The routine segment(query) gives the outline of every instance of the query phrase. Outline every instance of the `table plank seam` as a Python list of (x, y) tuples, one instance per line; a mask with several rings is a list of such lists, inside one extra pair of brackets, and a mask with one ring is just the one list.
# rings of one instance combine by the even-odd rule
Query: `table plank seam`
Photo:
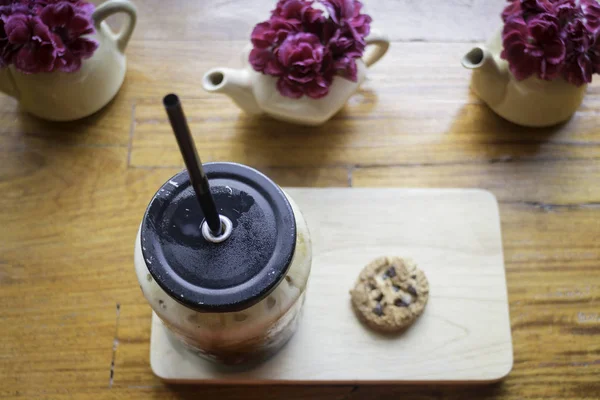
[(134, 99), (131, 106), (130, 121), (129, 136), (127, 148), (128, 148), (127, 155), (127, 161), (126, 163), (128, 169), (131, 163), (131, 154), (132, 152), (134, 135), (136, 122), (135, 116), (136, 110), (136, 102)]

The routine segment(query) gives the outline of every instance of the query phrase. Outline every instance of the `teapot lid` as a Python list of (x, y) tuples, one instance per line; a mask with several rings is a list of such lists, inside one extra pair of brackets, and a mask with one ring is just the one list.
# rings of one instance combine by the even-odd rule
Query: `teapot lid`
[(226, 240), (217, 243), (207, 240), (201, 231), (204, 217), (191, 184), (187, 171), (179, 172), (160, 188), (148, 206), (141, 225), (141, 249), (149, 272), (161, 288), (174, 299), (185, 306), (199, 311), (212, 312), (229, 312), (242, 310), (258, 302), (274, 290), (287, 273), (295, 250), (296, 240), (296, 224), (292, 208), (283, 191), (265, 175), (249, 167), (232, 163), (209, 163), (204, 165), (219, 214), (231, 221), (231, 234)]

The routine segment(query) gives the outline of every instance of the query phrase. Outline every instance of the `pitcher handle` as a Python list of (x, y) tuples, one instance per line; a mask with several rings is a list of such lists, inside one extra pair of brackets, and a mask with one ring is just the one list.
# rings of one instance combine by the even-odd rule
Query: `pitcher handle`
[(363, 58), (363, 60), (366, 66), (369, 67), (374, 64), (378, 61), (385, 55), (388, 50), (390, 45), (390, 41), (387, 35), (376, 29), (371, 29), (370, 33), (366, 38), (366, 42), (367, 46)]
[(128, 18), (120, 32), (117, 34), (112, 34), (117, 43), (118, 49), (123, 53), (125, 50), (133, 32), (137, 21), (137, 11), (134, 5), (128, 0), (108, 0), (97, 7), (92, 15), (95, 27), (98, 32), (101, 28), (101, 24), (105, 19), (114, 14), (122, 12), (127, 14)]

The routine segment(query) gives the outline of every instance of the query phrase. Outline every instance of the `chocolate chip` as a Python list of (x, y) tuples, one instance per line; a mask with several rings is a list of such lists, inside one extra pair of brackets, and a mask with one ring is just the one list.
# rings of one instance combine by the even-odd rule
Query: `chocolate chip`
[(382, 316), (383, 314), (383, 308), (381, 304), (382, 303), (377, 303), (375, 307), (373, 308), (372, 312), (378, 316)]
[(418, 294), (415, 288), (411, 285), (409, 285), (407, 290), (410, 294), (414, 296), (418, 296)]
[(379, 296), (378, 296), (374, 299), (378, 302), (380, 302), (383, 298), (384, 294), (383, 296), (383, 293), (380, 293)]
[(369, 286), (368, 286), (370, 290), (375, 290), (376, 288), (376, 287), (373, 283), (369, 283)]
[(385, 276), (390, 277), (395, 277), (396, 275), (396, 271), (393, 265), (385, 272)]
[(417, 276), (416, 275), (412, 275), (411, 277), (412, 279), (416, 279)]
[(400, 286), (394, 285), (392, 286), (394, 291), (397, 292), (402, 288), (398, 287)]
[(394, 305), (398, 307), (408, 307), (409, 304), (405, 303), (402, 299), (397, 299), (394, 301)]

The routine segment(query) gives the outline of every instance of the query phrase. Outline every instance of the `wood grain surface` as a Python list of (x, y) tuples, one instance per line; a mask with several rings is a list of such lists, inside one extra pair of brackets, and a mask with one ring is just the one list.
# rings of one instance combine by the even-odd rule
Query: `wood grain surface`
[[(266, 17), (275, 0), (243, 1), (136, 0), (140, 21), (128, 49), (128, 71), (123, 89), (104, 110), (75, 123), (47, 123), (22, 113), (15, 100), (0, 96), (0, 349), (0, 399), (193, 399), (197, 398), (296, 399), (598, 399), (600, 391), (600, 132), (600, 83), (590, 84), (583, 104), (573, 119), (558, 127), (534, 130), (517, 127), (497, 117), (468, 90), (470, 74), (460, 66), (459, 59), (474, 43), (492, 35), (499, 26), (503, 0), (364, 0), (376, 26), (389, 34), (393, 42), (389, 52), (370, 72), (368, 81), (333, 120), (318, 129), (299, 128), (270, 120), (245, 116), (227, 98), (204, 93), (199, 79), (211, 66), (240, 66), (239, 55), (253, 25)], [(506, 266), (515, 361), (512, 373), (502, 383), (476, 388), (457, 386), (327, 386), (256, 388), (225, 386), (205, 388), (166, 385), (151, 374), (148, 357), (151, 313), (137, 286), (133, 265), (133, 243), (139, 221), (155, 189), (183, 166), (160, 104), (163, 95), (173, 90), (181, 96), (204, 161), (223, 160), (242, 162), (259, 168), (283, 186), (325, 186), (468, 187), (489, 189), (499, 198)]]

